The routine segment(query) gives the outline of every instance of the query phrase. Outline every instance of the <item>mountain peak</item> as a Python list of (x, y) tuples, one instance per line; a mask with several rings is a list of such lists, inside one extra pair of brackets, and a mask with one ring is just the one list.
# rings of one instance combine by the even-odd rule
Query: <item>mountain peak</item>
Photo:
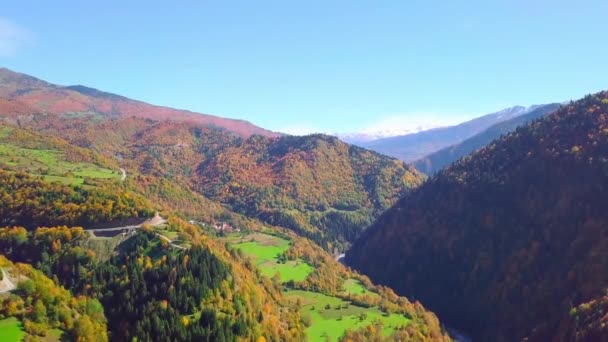
[(49, 83), (35, 77), (26, 74), (20, 73), (4, 67), (0, 67), (0, 88), (18, 89), (22, 89), (44, 87), (48, 87), (52, 85)]

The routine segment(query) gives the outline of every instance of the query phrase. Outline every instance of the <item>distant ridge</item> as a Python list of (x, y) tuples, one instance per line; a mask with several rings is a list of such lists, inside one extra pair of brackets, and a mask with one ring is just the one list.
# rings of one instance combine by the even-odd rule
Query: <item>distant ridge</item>
[(28, 75), (12, 71), (6, 68), (0, 68), (0, 115), (13, 121), (36, 114), (44, 114), (56, 116), (81, 114), (86, 115), (95, 115), (99, 118), (132, 117), (137, 117), (158, 120), (167, 120), (197, 123), (228, 130), (241, 136), (246, 137), (257, 134), (269, 137), (278, 136), (279, 134), (254, 125), (244, 120), (222, 118), (217, 116), (153, 105), (96, 89), (81, 85), (63, 86), (55, 85)]
[(492, 126), (480, 133), (462, 142), (443, 149), (427, 156), (415, 162), (414, 165), (418, 170), (428, 175), (432, 175), (453, 162), (485, 146), (495, 139), (514, 130), (518, 127), (538, 118), (549, 114), (559, 109), (560, 104), (555, 103), (541, 106), (535, 106), (534, 109), (525, 114), (516, 117), (499, 123)]
[(413, 162), (442, 149), (461, 142), (481, 132), (494, 124), (525, 114), (537, 108), (538, 106), (525, 107), (521, 106), (514, 106), (494, 113), (485, 115), (463, 123), (453, 126), (436, 128), (416, 133), (364, 142), (358, 143), (359, 146), (373, 150), (377, 152), (391, 156), (407, 162)]

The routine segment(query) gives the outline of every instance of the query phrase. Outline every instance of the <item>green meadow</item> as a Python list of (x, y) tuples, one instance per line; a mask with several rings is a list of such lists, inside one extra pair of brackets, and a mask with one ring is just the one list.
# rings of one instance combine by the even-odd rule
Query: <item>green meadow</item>
[(111, 179), (120, 180), (122, 174), (117, 170), (112, 170), (89, 163), (67, 161), (63, 152), (54, 150), (44, 149), (35, 149), (25, 148), (10, 144), (2, 143), (0, 146), (0, 165), (5, 164), (10, 170), (17, 171), (25, 171), (35, 175), (41, 175), (45, 181), (55, 181), (70, 184), (82, 184), (85, 177), (96, 179)]
[(278, 273), (282, 282), (295, 281), (302, 281), (313, 271), (313, 267), (308, 264), (301, 259), (280, 263), (277, 257), (289, 249), (289, 241), (275, 236), (258, 233), (244, 236), (240, 241), (237, 239), (232, 241), (234, 248), (239, 249), (246, 255), (251, 256), (254, 260), (256, 265), (262, 274), (268, 277), (272, 278)]
[(359, 280), (350, 278), (344, 281), (343, 288), (344, 288), (344, 292), (349, 294), (352, 295), (367, 295), (371, 297), (375, 297), (380, 296), (376, 293), (368, 290), (363, 286)]
[(12, 316), (11, 318), (7, 318), (0, 321), (0, 341), (7, 342), (15, 342), (22, 341), (25, 336), (25, 332), (24, 332), (22, 323)]
[(335, 341), (344, 334), (346, 330), (350, 330), (363, 328), (371, 324), (376, 324), (382, 322), (384, 336), (389, 336), (394, 330), (406, 326), (410, 320), (403, 315), (397, 314), (392, 314), (388, 315), (375, 308), (365, 308), (350, 304), (349, 302), (339, 298), (325, 295), (320, 293), (307, 291), (293, 290), (285, 292), (285, 297), (290, 301), (294, 303), (300, 302), (302, 315), (308, 318), (311, 324), (306, 330), (307, 335), (310, 341), (326, 340)]
[[(299, 303), (303, 317), (310, 322), (310, 326), (305, 330), (310, 341), (336, 341), (348, 330), (363, 328), (371, 324), (382, 323), (383, 335), (388, 336), (396, 329), (406, 326), (410, 320), (403, 315), (397, 314), (388, 315), (376, 308), (367, 308), (355, 305), (346, 300), (316, 292), (296, 290), (288, 290), (283, 292), (286, 299), (294, 305)], [(315, 268), (300, 260), (278, 263), (278, 256), (288, 250), (290, 245), (288, 240), (276, 236), (260, 233), (251, 234), (237, 234), (229, 235), (226, 239), (234, 248), (239, 249), (246, 255), (251, 257), (263, 275), (271, 277), (278, 273), (284, 283), (290, 280), (299, 281), (304, 280)], [(358, 279), (345, 279), (343, 286), (345, 294), (379, 296), (378, 294), (367, 290)]]

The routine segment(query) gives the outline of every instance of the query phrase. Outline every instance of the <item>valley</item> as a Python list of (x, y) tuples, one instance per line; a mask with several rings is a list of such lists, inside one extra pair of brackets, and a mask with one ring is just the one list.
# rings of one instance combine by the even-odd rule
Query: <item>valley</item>
[[(276, 133), (246, 122), (159, 107), (83, 86), (60, 86), (2, 68), (0, 72), (0, 176), (0, 337), (8, 341), (32, 340), (127, 341), (375, 341), (593, 341), (605, 334), (606, 289), (604, 215), (607, 150), (608, 95), (604, 91), (565, 105), (514, 107), (453, 126), (424, 131), (391, 140), (410, 156), (392, 154), (412, 164), (321, 134), (294, 136)], [(448, 323), (471, 335), (471, 339), (449, 327)]]

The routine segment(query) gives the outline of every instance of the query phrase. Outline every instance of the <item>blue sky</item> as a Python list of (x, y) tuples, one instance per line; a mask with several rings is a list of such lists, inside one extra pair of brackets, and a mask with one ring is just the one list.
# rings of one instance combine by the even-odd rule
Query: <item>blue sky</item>
[(43, 1), (4, 2), (0, 14), (0, 65), (60, 84), (83, 84), (152, 103), (247, 120), (270, 129), (297, 132), (319, 131), (345, 132), (428, 123), (445, 124), (519, 104), (525, 105), (573, 99), (608, 87), (608, 48), (607, 1), (520, 0), (450, 1), (330, 1)]

